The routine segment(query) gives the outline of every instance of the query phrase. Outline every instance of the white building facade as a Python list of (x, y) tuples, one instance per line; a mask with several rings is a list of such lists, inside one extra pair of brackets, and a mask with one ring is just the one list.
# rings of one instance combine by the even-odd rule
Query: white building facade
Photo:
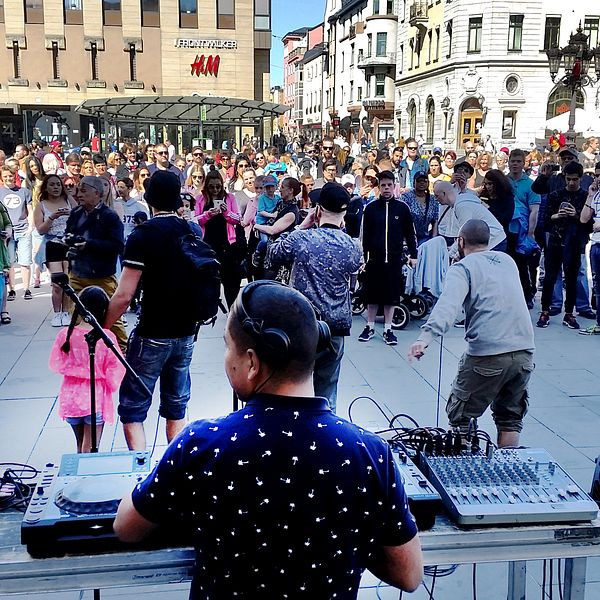
[[(404, 136), (424, 135), (428, 147), (461, 148), (467, 140), (479, 141), (489, 135), (498, 150), (501, 146), (528, 148), (531, 143), (543, 143), (546, 120), (569, 110), (570, 91), (551, 82), (546, 53), (547, 48), (565, 46), (580, 22), (588, 35), (591, 47), (597, 46), (600, 17), (600, 2), (596, 0), (576, 0), (566, 11), (564, 3), (557, 0), (531, 0), (526, 3), (516, 0), (452, 0), (408, 0), (399, 2), (395, 113), (396, 134)], [(598, 85), (585, 88), (578, 100), (578, 106), (590, 111), (598, 109), (600, 101)]]
[(324, 36), (328, 50), (323, 85), (325, 92), (322, 120), (324, 131), (329, 133), (338, 132), (349, 142), (364, 135), (376, 142), (392, 134), (394, 129), (394, 82), (396, 67), (397, 17), (394, 0), (327, 0)]
[(306, 52), (302, 60), (303, 76), (303, 109), (302, 124), (300, 132), (305, 139), (310, 140), (321, 137), (323, 101), (323, 75), (327, 52), (326, 47), (324, 43), (320, 43)]

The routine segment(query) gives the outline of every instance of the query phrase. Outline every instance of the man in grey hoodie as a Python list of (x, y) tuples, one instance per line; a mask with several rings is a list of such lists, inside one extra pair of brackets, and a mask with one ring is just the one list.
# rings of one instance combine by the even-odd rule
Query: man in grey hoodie
[(421, 358), (433, 339), (444, 335), (452, 326), (462, 307), (465, 312), (465, 338), (469, 346), (461, 359), (446, 408), (450, 425), (466, 433), (471, 419), (478, 419), (490, 405), (498, 433), (498, 446), (518, 446), (524, 416), (528, 407), (528, 384), (533, 368), (534, 339), (532, 322), (525, 301), (516, 264), (506, 253), (487, 250), (491, 231), (485, 221), (472, 219), (462, 225), (457, 240), (461, 260), (450, 267), (447, 273), (442, 293), (416, 341), (409, 350), (409, 360)]

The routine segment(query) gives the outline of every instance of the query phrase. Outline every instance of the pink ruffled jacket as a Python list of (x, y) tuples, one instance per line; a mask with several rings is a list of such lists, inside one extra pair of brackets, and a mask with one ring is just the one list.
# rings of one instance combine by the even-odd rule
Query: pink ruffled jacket
[[(225, 198), (226, 202), (226, 210), (223, 214), (226, 221), (228, 242), (232, 245), (236, 240), (236, 236), (235, 225), (239, 224), (240, 222), (239, 210), (235, 198), (232, 194), (227, 194)], [(203, 212), (206, 200), (202, 194), (196, 198), (195, 214), (198, 218), (198, 223), (204, 233), (204, 225), (211, 217), (208, 212)]]
[[(50, 353), (49, 364), (50, 370), (64, 375), (58, 398), (58, 408), (59, 416), (63, 419), (70, 417), (83, 417), (91, 414), (90, 401), (90, 377), (88, 348), (84, 336), (89, 330), (75, 326), (70, 339), (70, 351), (66, 353), (62, 351), (61, 347), (65, 341), (68, 328), (64, 328), (58, 333)], [(125, 373), (125, 368), (101, 340), (97, 342), (95, 360), (96, 394), (96, 411), (101, 413), (105, 422), (109, 424), (114, 423), (114, 411), (113, 394), (119, 387)], [(117, 339), (110, 330), (104, 331), (118, 348)]]

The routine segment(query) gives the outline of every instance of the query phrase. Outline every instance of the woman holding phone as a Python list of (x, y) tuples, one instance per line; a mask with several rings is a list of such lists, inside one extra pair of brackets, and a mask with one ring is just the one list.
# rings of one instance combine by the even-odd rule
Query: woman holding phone
[(241, 263), (246, 253), (244, 229), (240, 226), (240, 218), (235, 197), (231, 194), (226, 192), (222, 176), (216, 169), (207, 173), (202, 193), (197, 199), (195, 211), (198, 223), (203, 230), (204, 240), (214, 250), (221, 265), (221, 276), (225, 297), (228, 307), (232, 305), (236, 298), (239, 291), (242, 277)]
[[(60, 242), (65, 233), (67, 220), (72, 208), (76, 206), (74, 202), (68, 195), (61, 178), (53, 174), (45, 175), (40, 188), (39, 201), (34, 210), (33, 218), (36, 229), (44, 238), (39, 251), (50, 273), (68, 273), (68, 262), (66, 258), (66, 246)], [(67, 326), (70, 322), (68, 298), (57, 284), (52, 284), (52, 302), (54, 313), (51, 323), (53, 327)]]

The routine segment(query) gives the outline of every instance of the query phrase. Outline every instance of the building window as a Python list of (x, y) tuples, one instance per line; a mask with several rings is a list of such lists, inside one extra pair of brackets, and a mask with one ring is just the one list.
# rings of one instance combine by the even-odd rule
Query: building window
[(394, 12), (394, 0), (387, 0), (387, 4), (386, 13), (388, 15), (392, 15)]
[(52, 65), (52, 78), (56, 80), (60, 78), (59, 71), (59, 50), (57, 41), (51, 41)]
[(385, 83), (386, 75), (383, 73), (379, 73), (375, 75), (375, 97), (385, 97)]
[(516, 136), (516, 123), (517, 111), (511, 110), (503, 110), (502, 131), (502, 139), (514, 139)]
[(235, 5), (234, 7), (235, 0), (217, 0), (217, 28), (222, 29), (235, 29)]
[(103, 12), (104, 26), (122, 26), (121, 5), (121, 0), (102, 0)]
[(433, 31), (429, 30), (427, 35), (428, 39), (428, 49), (427, 64), (430, 64), (432, 59), (433, 36)]
[(481, 52), (482, 23), (482, 17), (473, 17), (469, 19), (468, 52)]
[(363, 98), (362, 92), (362, 88), (360, 85), (357, 89), (357, 101), (362, 101), (362, 96)]
[(374, 15), (378, 15), (380, 10), (380, 1), (378, 0), (373, 0), (373, 13)]
[(141, 9), (142, 27), (160, 27), (160, 15), (159, 0), (141, 0)]
[(198, 27), (197, 10), (197, 0), (179, 0), (179, 24), (180, 28), (191, 28), (195, 29)]
[(4, 23), (4, 0), (0, 0), (0, 23)]
[(366, 77), (365, 84), (365, 97), (369, 98), (371, 94), (371, 77), (370, 75)]
[(21, 67), (20, 52), (19, 43), (17, 40), (13, 40), (12, 44), (13, 58), (13, 71), (14, 79), (21, 79)]
[(426, 142), (429, 144), (433, 144), (434, 138), (435, 116), (435, 104), (433, 98), (430, 97), (427, 102), (426, 107)]
[(42, 0), (25, 0), (25, 22), (29, 24), (44, 23), (43, 6)]
[(560, 35), (561, 17), (546, 17), (545, 25), (544, 44), (544, 51), (552, 48), (558, 48), (560, 41)]
[(137, 66), (136, 47), (134, 43), (129, 43), (129, 65), (130, 81), (137, 81)]
[(452, 57), (453, 31), (453, 24), (452, 20), (449, 20), (446, 25), (447, 41), (448, 43), (446, 57), (448, 59)]
[(591, 48), (595, 48), (598, 46), (599, 38), (599, 26), (600, 18), (596, 17), (586, 17), (584, 23), (584, 32), (588, 37), (588, 44)]
[(398, 63), (398, 72), (401, 74), (403, 72), (404, 54), (404, 44), (402, 43), (399, 48)]
[(352, 81), (350, 81), (350, 85), (349, 94), (350, 97), (349, 100), (351, 104), (354, 100), (354, 82)]
[(418, 33), (415, 39), (415, 68), (419, 69), (420, 65), (420, 55), (422, 46), (422, 42), (421, 38), (419, 34)]
[(412, 70), (414, 66), (414, 39), (411, 39), (409, 43), (410, 49), (409, 53), (410, 57), (409, 70)]
[(91, 73), (91, 81), (95, 81), (99, 80), (98, 71), (98, 50), (96, 42), (92, 42), (90, 46)]
[(381, 57), (386, 56), (387, 40), (387, 32), (378, 32), (376, 39), (376, 56)]
[(353, 67), (354, 65), (355, 44), (351, 44), (350, 49), (350, 67)]
[(271, 30), (271, 11), (270, 0), (255, 0), (255, 6), (254, 29), (257, 30)]
[(367, 57), (371, 57), (372, 55), (372, 34), (370, 33), (368, 34), (367, 35)]
[(340, 71), (343, 72), (344, 70), (345, 64), (344, 56), (344, 52), (341, 53), (340, 66)]
[(408, 107), (408, 112), (409, 136), (414, 138), (416, 135), (416, 105), (414, 101), (415, 100), (411, 100)]
[(64, 0), (64, 20), (65, 24), (72, 24), (83, 25), (83, 5), (82, 7), (83, 0)]
[(435, 55), (434, 62), (435, 62), (439, 61), (440, 55), (440, 46), (441, 30), (439, 26), (438, 26), (435, 31)]
[[(559, 115), (569, 112), (572, 95), (570, 88), (560, 85), (549, 95), (547, 107), (546, 120), (548, 120)], [(582, 90), (578, 90), (576, 94), (576, 108), (584, 108), (584, 98)]]
[(523, 25), (524, 15), (509, 15), (509, 25), (508, 48), (509, 51), (522, 51), (522, 43)]

